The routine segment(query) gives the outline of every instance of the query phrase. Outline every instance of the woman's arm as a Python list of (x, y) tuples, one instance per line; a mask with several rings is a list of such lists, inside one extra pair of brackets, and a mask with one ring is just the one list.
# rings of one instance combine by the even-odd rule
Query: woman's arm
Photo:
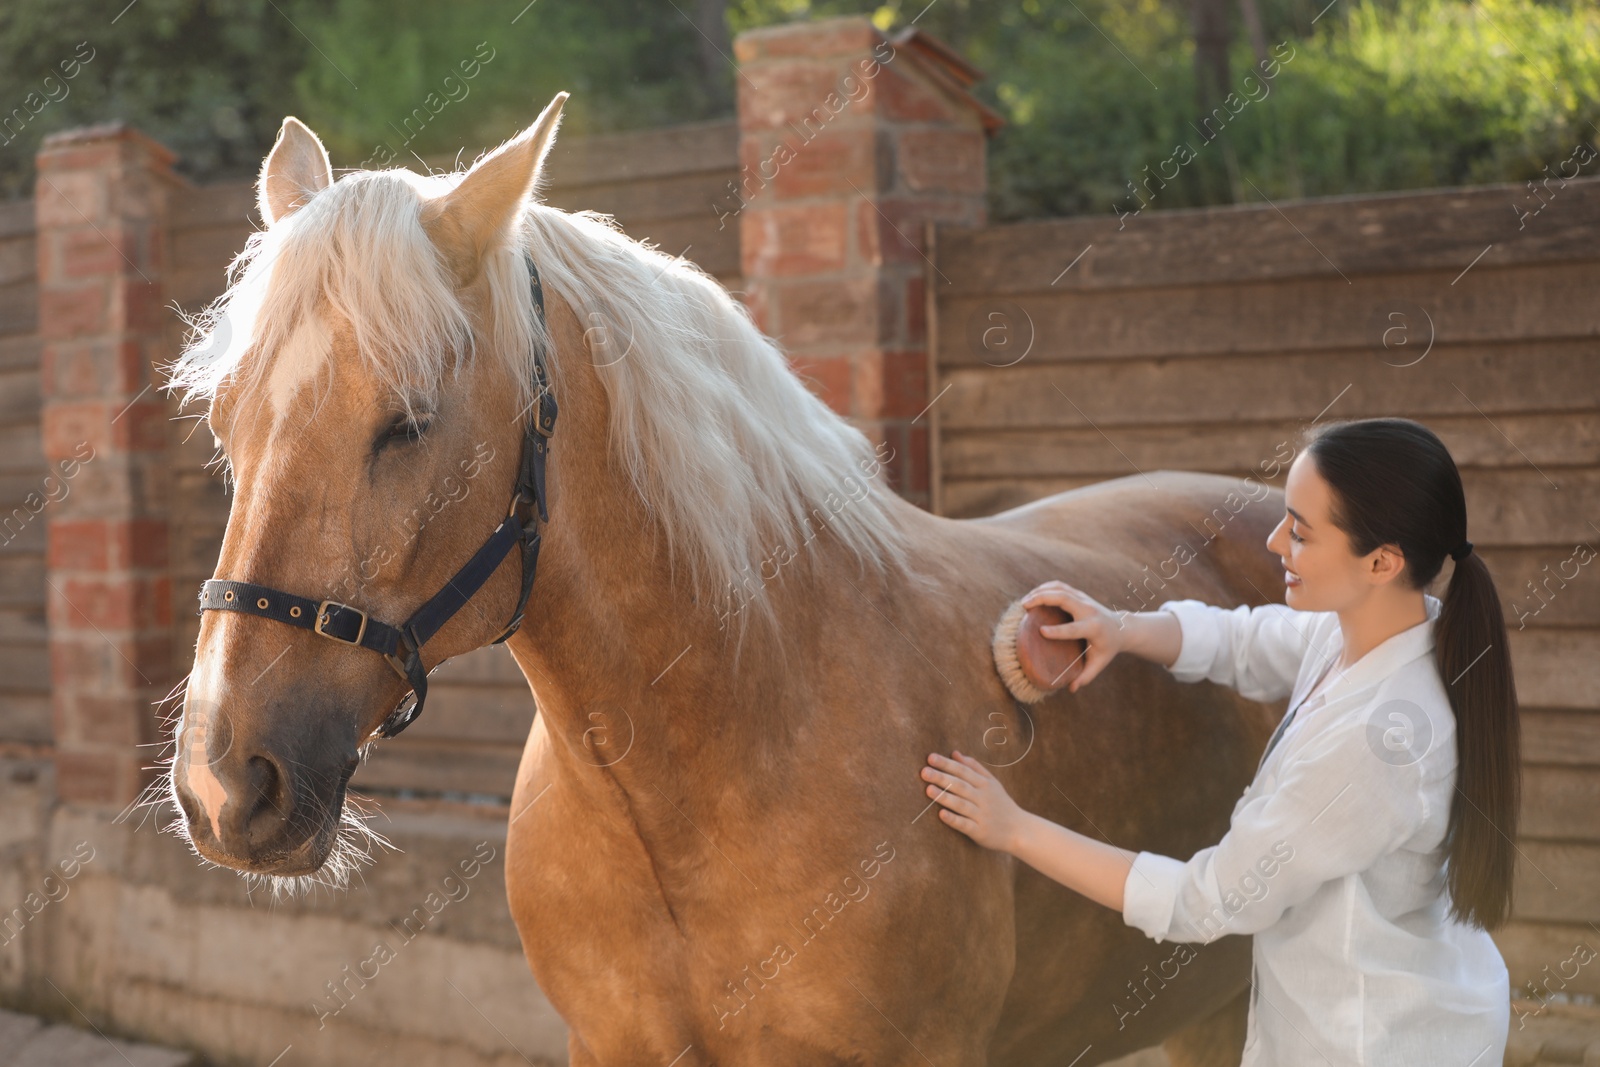
[(1098, 903), (1121, 912), (1124, 906), (1124, 887), (1137, 853), (1096, 840), (1031, 813), (1023, 812), (1018, 833), (1011, 846), (1005, 850), (1046, 876)]
[(1051, 581), (1038, 586), (1022, 599), (1024, 609), (1046, 604), (1057, 607), (1072, 615), (1072, 622), (1041, 627), (1039, 633), (1047, 638), (1060, 640), (1081, 639), (1087, 643), (1084, 671), (1068, 686), (1073, 692), (1093, 679), (1119, 652), (1129, 652), (1169, 668), (1178, 659), (1182, 641), (1181, 629), (1178, 620), (1168, 612), (1120, 612), (1109, 609), (1082, 591), (1061, 581)]
[(1184, 861), (1148, 852), (1133, 853), (1089, 838), (1020, 809), (985, 765), (957, 751), (955, 760), (931, 753), (922, 772), (928, 794), (941, 806), (940, 819), (984, 846), (1012, 854), (1054, 880), (1122, 914), (1124, 921), (1157, 941), (1208, 942), (1224, 934), (1253, 934), (1275, 923), (1289, 907), (1310, 897), (1328, 881), (1366, 868), (1413, 837), (1428, 817), (1421, 762), (1396, 764), (1376, 751), (1362, 719), (1321, 733), (1283, 767), (1275, 789), (1236, 810), (1223, 840)]
[(951, 758), (933, 752), (921, 774), (930, 784), (925, 791), (941, 805), (940, 816), (945, 823), (966, 834), (979, 844), (1014, 856), (1054, 880), (1107, 907), (1123, 910), (1124, 884), (1137, 853), (1101, 842), (1019, 808), (986, 766), (957, 750)]
[(1290, 695), (1311, 642), (1311, 634), (1326, 613), (1299, 612), (1283, 603), (1225, 609), (1192, 599), (1166, 601), (1152, 612), (1117, 612), (1107, 608), (1082, 591), (1058, 580), (1039, 585), (1021, 600), (1025, 608), (1048, 603), (1073, 615), (1072, 622), (1040, 627), (1039, 633), (1049, 639), (1081, 639), (1087, 643), (1084, 669), (1067, 687), (1073, 693), (1091, 681), (1121, 652), (1128, 651), (1164, 666), (1181, 682), (1206, 680), (1233, 688), (1250, 700), (1269, 701)]

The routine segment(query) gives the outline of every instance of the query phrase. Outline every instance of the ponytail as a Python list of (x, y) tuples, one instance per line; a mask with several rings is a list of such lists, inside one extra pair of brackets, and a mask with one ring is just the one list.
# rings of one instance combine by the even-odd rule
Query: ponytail
[(1483, 558), (1470, 551), (1455, 565), (1435, 628), (1435, 661), (1456, 720), (1457, 780), (1445, 838), (1447, 880), (1454, 918), (1492, 931), (1510, 917), (1515, 866), (1513, 843), (1516, 837), (1520, 798), (1520, 734), (1519, 711), (1500, 597)]

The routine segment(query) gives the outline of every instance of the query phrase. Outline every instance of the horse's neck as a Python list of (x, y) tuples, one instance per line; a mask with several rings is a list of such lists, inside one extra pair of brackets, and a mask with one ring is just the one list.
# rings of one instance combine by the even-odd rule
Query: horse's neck
[(768, 710), (766, 699), (759, 710), (751, 702), (771, 687), (777, 634), (752, 617), (742, 647), (735, 638), (741, 619), (721, 599), (701, 596), (689, 584), (681, 558), (675, 568), (668, 556), (666, 538), (617, 463), (607, 458), (604, 428), (582, 417), (596, 407), (578, 402), (565, 407), (553, 444), (551, 517), (524, 624), (508, 645), (529, 682), (558, 756), (581, 775), (605, 766), (630, 743), (629, 764), (643, 767), (659, 761), (691, 765), (708, 738), (744, 739)]

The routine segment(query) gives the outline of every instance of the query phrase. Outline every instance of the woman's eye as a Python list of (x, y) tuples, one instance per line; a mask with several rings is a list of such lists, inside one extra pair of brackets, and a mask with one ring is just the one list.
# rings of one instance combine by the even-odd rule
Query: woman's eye
[(1291, 528), (1289, 535), (1294, 542), (1302, 542), (1305, 540)]

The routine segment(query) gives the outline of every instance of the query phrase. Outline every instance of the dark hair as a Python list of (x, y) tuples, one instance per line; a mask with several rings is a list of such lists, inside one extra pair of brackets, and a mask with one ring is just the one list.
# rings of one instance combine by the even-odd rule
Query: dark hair
[(1455, 718), (1458, 767), (1445, 841), (1447, 882), (1453, 918), (1492, 930), (1504, 923), (1510, 914), (1521, 779), (1519, 711), (1500, 597), (1486, 564), (1467, 539), (1465, 497), (1459, 472), (1447, 448), (1431, 430), (1415, 421), (1396, 417), (1334, 422), (1306, 433), (1302, 444), (1332, 492), (1332, 522), (1348, 536), (1353, 552), (1363, 556), (1383, 545), (1397, 545), (1406, 562), (1400, 580), (1422, 591), (1436, 578), (1447, 555), (1458, 555), (1435, 627), (1435, 662)]

